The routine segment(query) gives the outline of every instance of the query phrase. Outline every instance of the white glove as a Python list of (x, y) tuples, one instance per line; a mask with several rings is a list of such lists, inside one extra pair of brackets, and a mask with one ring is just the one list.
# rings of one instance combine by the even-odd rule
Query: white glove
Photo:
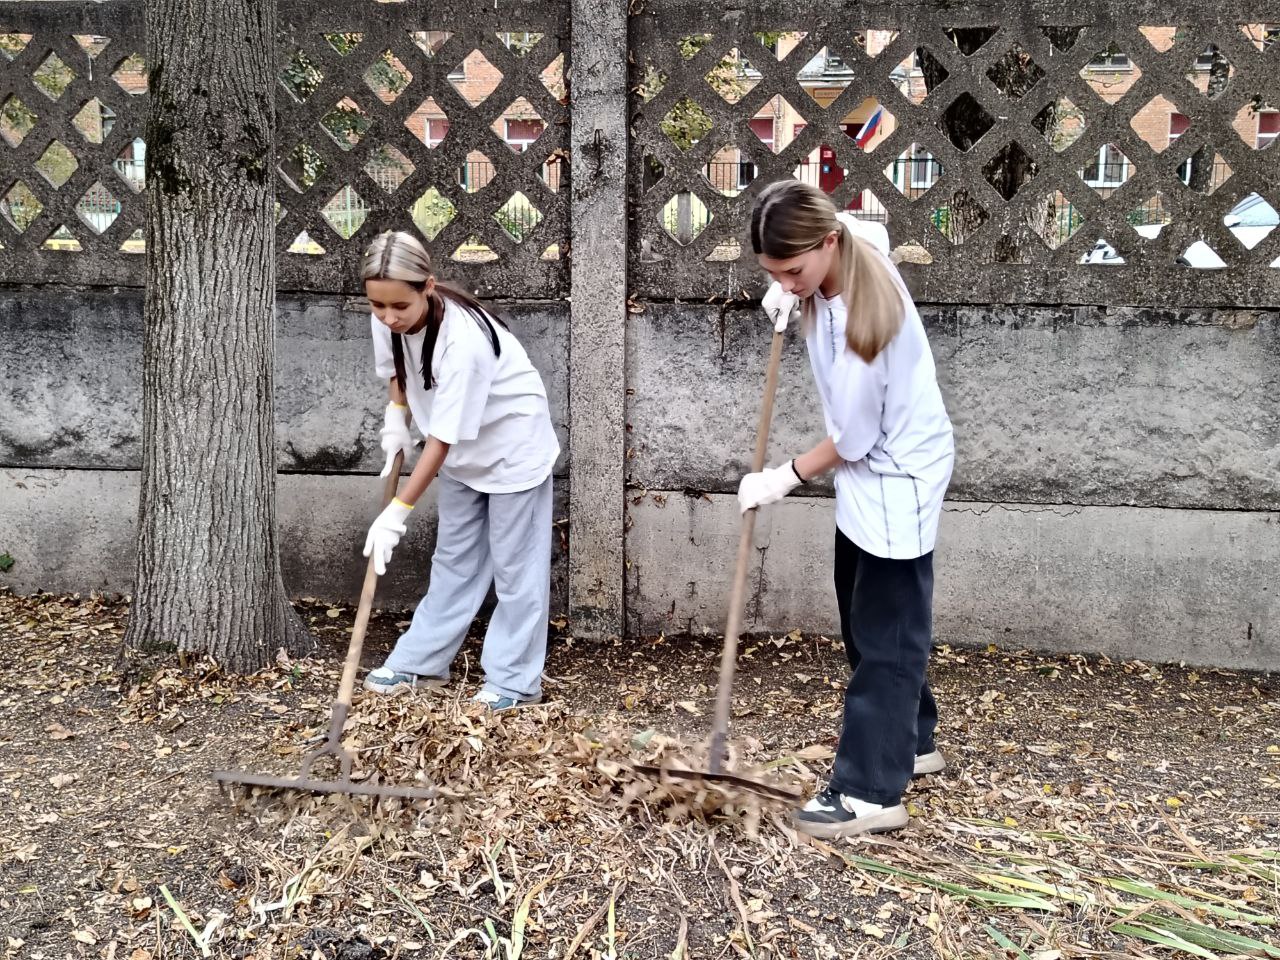
[(407, 529), (406, 522), (411, 512), (415, 508), (395, 498), (379, 515), (370, 527), (366, 538), (363, 554), (366, 558), (372, 555), (376, 573), (380, 576), (384, 575), (394, 549)]
[(406, 408), (393, 403), (388, 403), (384, 415), (384, 425), (380, 432), (380, 446), (386, 457), (384, 467), (379, 476), (385, 478), (391, 471), (396, 453), (402, 451), (407, 460), (413, 452), (413, 443), (406, 418)]
[(775, 281), (771, 284), (762, 301), (762, 306), (767, 315), (774, 325), (775, 332), (784, 332), (792, 314), (798, 305), (800, 299), (794, 294), (784, 292), (779, 282)]
[(802, 482), (793, 466), (793, 460), (761, 472), (747, 474), (741, 479), (738, 491), (738, 496), (741, 512), (745, 513), (753, 508), (778, 501), (785, 497)]

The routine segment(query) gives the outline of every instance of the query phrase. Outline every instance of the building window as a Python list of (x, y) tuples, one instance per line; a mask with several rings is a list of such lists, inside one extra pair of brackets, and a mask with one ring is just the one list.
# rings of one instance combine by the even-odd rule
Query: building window
[(424, 133), (424, 144), (430, 148), (437, 147), (447, 134), (449, 129), (449, 120), (445, 118), (434, 118), (425, 120)]
[(1100, 149), (1096, 158), (1084, 168), (1084, 180), (1090, 187), (1119, 187), (1128, 179), (1128, 162), (1126, 157), (1109, 143)]
[(927, 190), (932, 187), (938, 177), (939, 166), (937, 162), (927, 150), (918, 144), (913, 144), (909, 160), (909, 168), (910, 184), (913, 189)]
[(1128, 70), (1133, 67), (1127, 55), (1117, 50), (1114, 47), (1100, 53), (1088, 62), (1088, 67), (1092, 69), (1111, 70)]
[(544, 128), (542, 121), (529, 119), (507, 119), (505, 123), (505, 142), (516, 152), (523, 153), (540, 136)]
[(749, 122), (750, 129), (771, 152), (776, 152), (774, 146), (774, 122), (772, 118), (766, 117), (754, 117)]
[(1264, 149), (1272, 146), (1280, 135), (1280, 111), (1266, 111), (1258, 113), (1258, 129), (1256, 145), (1258, 149)]

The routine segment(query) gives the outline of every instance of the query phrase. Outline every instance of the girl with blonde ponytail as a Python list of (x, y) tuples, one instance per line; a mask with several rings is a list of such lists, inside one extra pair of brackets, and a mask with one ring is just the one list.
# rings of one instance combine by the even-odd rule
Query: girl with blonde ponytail
[(938, 710), (925, 676), (932, 637), (933, 553), (941, 510), (954, 459), (952, 429), (937, 383), (933, 359), (919, 314), (889, 256), (885, 227), (838, 212), (824, 192), (794, 180), (770, 184), (759, 196), (751, 220), (751, 242), (759, 263), (774, 280), (762, 303), (780, 332), (797, 305), (828, 435), (811, 450), (781, 465), (742, 477), (737, 497), (744, 512), (782, 499), (796, 487), (834, 469), (836, 498), (835, 584), (843, 638), (852, 673), (846, 690), (842, 730), (829, 786), (793, 815), (798, 829), (827, 838), (898, 829), (908, 821), (902, 795), (911, 777), (942, 771), (945, 761), (933, 742)]
[(427, 251), (411, 233), (389, 231), (379, 235), (366, 250), (360, 269), (370, 307), (376, 373), (390, 389), (381, 436), (387, 476), (398, 451), (410, 457), (416, 449), (409, 431), (410, 417), (426, 442), (399, 494), (369, 527), (363, 552), (383, 575), (419, 498), (435, 482), (439, 519), (427, 593), (385, 664), (369, 673), (364, 687), (380, 694), (444, 685), (454, 658), (492, 583), (499, 599), (488, 626), (481, 661), (486, 680), (474, 699), (497, 711), (539, 702), (549, 617), (552, 516), (552, 469), (560, 452), (541, 379), (517, 338), (472, 295), (436, 280)]

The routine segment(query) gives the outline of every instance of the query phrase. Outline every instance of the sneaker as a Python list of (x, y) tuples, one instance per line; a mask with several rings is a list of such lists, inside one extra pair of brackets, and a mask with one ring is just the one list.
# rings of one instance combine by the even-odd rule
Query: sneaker
[(363, 685), (365, 689), (379, 694), (390, 695), (413, 691), (420, 688), (436, 690), (443, 688), (447, 681), (443, 678), (425, 677), (396, 671), (384, 666), (372, 670), (367, 674)]
[(891, 831), (906, 825), (908, 818), (905, 806), (901, 803), (888, 807), (863, 801), (848, 795), (840, 794), (829, 786), (792, 815), (793, 822), (800, 831), (820, 839), (831, 839)]
[(916, 755), (912, 776), (914, 778), (941, 772), (946, 768), (946, 761), (944, 755), (936, 749), (930, 752)]
[(500, 712), (535, 705), (542, 702), (542, 698), (540, 694), (530, 698), (516, 698), (503, 695), (489, 689), (482, 689), (472, 698), (472, 702), (486, 704), (491, 713)]

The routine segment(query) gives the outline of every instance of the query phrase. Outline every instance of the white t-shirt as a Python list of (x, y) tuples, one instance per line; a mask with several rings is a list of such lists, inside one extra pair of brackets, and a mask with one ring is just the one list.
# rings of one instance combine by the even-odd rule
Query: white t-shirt
[[(544, 384), (518, 339), (492, 317), (490, 322), (499, 339), (500, 356), (496, 357), (488, 327), (447, 297), (442, 297), (446, 308), (431, 362), (432, 390), (424, 388), (421, 358), (427, 331), (402, 336), (406, 394), (413, 421), (423, 436), (433, 436), (451, 446), (440, 472), (483, 493), (507, 493), (530, 489), (545, 481), (561, 451), (549, 415)], [(383, 381), (395, 378), (392, 332), (371, 315), (376, 373)]]
[(954, 460), (953, 432), (936, 380), (934, 361), (919, 314), (895, 266), (888, 260), (888, 236), (883, 226), (842, 214), (839, 218), (853, 234), (870, 242), (879, 251), (904, 300), (904, 322), (898, 334), (870, 365), (848, 349), (845, 339), (846, 307), (840, 295), (828, 300), (819, 293), (814, 295), (814, 320), (806, 338), (812, 368), (824, 411), (827, 430), (843, 460), (836, 470), (837, 526), (845, 536), (872, 555), (894, 559), (914, 559), (934, 550), (939, 519)]

